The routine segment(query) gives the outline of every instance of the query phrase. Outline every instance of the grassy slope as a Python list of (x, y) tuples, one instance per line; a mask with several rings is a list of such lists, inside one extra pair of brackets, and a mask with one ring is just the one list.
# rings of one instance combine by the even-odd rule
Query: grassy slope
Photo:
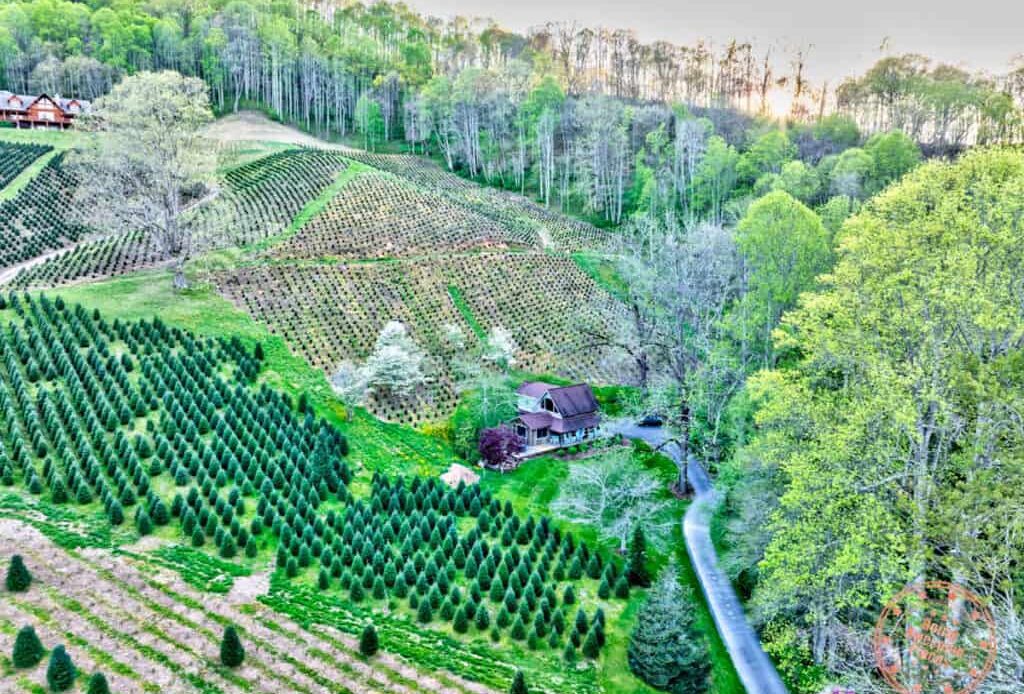
[[(274, 336), (208, 288), (197, 288), (176, 294), (171, 289), (171, 273), (154, 271), (135, 276), (74, 287), (57, 292), (66, 300), (99, 309), (107, 319), (146, 319), (156, 315), (169, 324), (209, 336), (238, 336), (247, 344), (262, 343), (266, 355), (261, 380), (296, 396), (305, 391), (316, 410), (344, 431), (352, 446), (349, 460), (360, 464), (360, 473), (351, 488), (356, 495), (366, 494), (373, 471), (379, 470), (391, 474), (438, 475), (452, 458), (449, 448), (440, 441), (405, 427), (383, 423), (360, 411), (348, 422), (343, 407), (334, 399), (324, 376), (288, 351), (282, 339)], [(534, 653), (506, 637), (497, 645), (478, 635), (467, 646), (495, 660), (513, 663), (535, 681), (564, 678), (558, 655), (545, 649)], [(309, 600), (304, 588), (314, 594), (315, 574), (308, 571), (273, 594), (276, 606), (288, 613)], [(564, 680), (558, 691), (581, 690), (592, 691), (610, 667), (580, 669)], [(443, 654), (435, 658), (425, 655), (415, 658), (422, 667), (452, 668)], [(415, 624), (407, 607), (397, 606), (392, 616), (380, 618), (383, 629), (387, 620), (407, 618), (406, 624)], [(423, 636), (440, 635), (465, 640), (452, 634), (449, 626), (437, 624)], [(217, 590), (221, 587), (202, 583), (209, 578), (200, 574), (185, 579), (204, 590)], [(170, 565), (196, 573), (195, 561), (181, 558)], [(175, 527), (159, 528), (154, 535), (176, 540)], [(625, 632), (609, 629), (609, 640), (624, 644)], [(605, 691), (651, 692), (647, 688), (633, 689), (605, 686)], [(621, 664), (617, 666), (622, 680), (638, 684)], [(604, 606), (611, 619), (615, 617), (618, 600)], [(241, 569), (257, 569), (250, 560), (241, 560)], [(639, 593), (627, 608), (632, 615), (640, 598)], [(586, 580), (590, 593), (596, 592), (596, 584)]]
[(0, 201), (11, 199), (27, 185), (45, 166), (52, 159), (78, 141), (79, 136), (72, 131), (26, 130), (21, 130), (10, 128), (0, 128), (0, 141), (21, 144), (43, 144), (51, 146), (53, 150), (39, 157), (27, 167), (4, 188), (0, 192)]
[(0, 140), (8, 142), (23, 144), (45, 144), (60, 150), (65, 150), (77, 143), (81, 138), (81, 134), (72, 130), (65, 131), (53, 130), (23, 130), (3, 127), (0, 131)]
[(58, 154), (58, 150), (53, 150), (38, 157), (28, 166), (24, 169), (5, 187), (0, 192), (0, 202), (14, 198), (21, 190), (25, 188), (32, 179), (41, 172), (46, 165)]
[(597, 285), (616, 298), (623, 299), (627, 294), (624, 281), (616, 273), (613, 264), (604, 256), (591, 253), (579, 252), (572, 254), (572, 258), (578, 267), (591, 277)]
[(376, 469), (395, 474), (436, 474), (446, 469), (453, 456), (444, 444), (410, 429), (380, 422), (361, 411), (355, 411), (349, 421), (343, 408), (334, 396), (324, 374), (290, 352), (282, 338), (272, 335), (262, 326), (207, 287), (198, 287), (179, 293), (171, 291), (171, 274), (166, 271), (150, 271), (128, 277), (64, 288), (57, 292), (67, 300), (98, 308), (110, 319), (148, 319), (156, 315), (166, 322), (204, 335), (217, 336), (236, 335), (249, 345), (261, 342), (266, 355), (265, 368), (261, 380), (294, 396), (306, 393), (317, 412), (327, 418), (344, 432), (352, 444), (352, 460), (360, 465), (362, 477)]
[[(568, 476), (570, 462), (558, 458), (546, 457), (529, 461), (513, 473), (503, 474), (485, 470), (480, 485), (491, 490), (501, 498), (510, 500), (518, 513), (550, 516), (550, 505), (556, 498), (562, 481)], [(691, 590), (697, 611), (696, 624), (708, 639), (712, 664), (710, 693), (715, 694), (743, 694), (744, 690), (734, 669), (726, 649), (717, 632), (685, 550), (680, 524), (676, 524), (673, 534), (673, 544), (680, 569), (680, 581)], [(628, 694), (643, 694), (655, 691), (630, 674), (627, 658), (629, 628), (642, 602), (641, 594), (634, 591), (627, 608), (609, 631), (607, 644), (603, 654), (599, 681), (604, 691)], [(668, 484), (676, 478), (675, 466), (667, 459), (659, 456), (652, 470)], [(572, 531), (591, 544), (597, 544), (595, 528), (575, 526)], [(653, 568), (660, 570), (669, 559), (666, 555), (652, 554)], [(671, 513), (681, 519), (687, 503), (680, 503)], [(609, 552), (615, 548), (606, 543), (602, 544)]]
[(484, 329), (480, 325), (473, 314), (471, 309), (457, 286), (453, 284), (448, 286), (448, 293), (452, 300), (456, 308), (470, 327), (477, 338), (482, 340), (486, 337)]
[[(175, 294), (171, 289), (171, 274), (164, 271), (153, 271), (134, 276), (62, 289), (59, 293), (67, 300), (98, 308), (109, 318), (146, 319), (156, 315), (166, 322), (208, 336), (238, 336), (247, 344), (262, 343), (266, 355), (263, 381), (296, 397), (304, 391), (317, 411), (343, 430), (352, 443), (351, 460), (361, 466), (355, 489), (359, 493), (375, 469), (386, 473), (436, 475), (454, 458), (445, 443), (408, 428), (381, 422), (358, 410), (349, 421), (343, 407), (335, 400), (324, 375), (290, 352), (284, 342), (205, 286)], [(520, 513), (547, 514), (563, 479), (568, 473), (568, 461), (545, 457), (529, 463), (512, 474), (485, 473), (482, 484), (513, 504)], [(629, 629), (643, 596), (636, 592), (609, 632), (609, 644), (603, 655), (597, 681), (605, 691), (647, 694), (653, 691), (629, 674), (626, 653)], [(711, 642), (713, 682), (712, 693), (729, 694), (743, 692), (703, 603), (698, 601), (698, 623)], [(680, 548), (681, 579), (699, 596), (696, 580), (685, 554)], [(590, 542), (597, 541), (594, 529), (576, 528), (579, 535)], [(659, 473), (670, 477), (674, 470), (669, 466)], [(665, 557), (656, 557), (656, 564), (663, 565)], [(684, 505), (673, 511), (681, 515)], [(677, 546), (682, 548), (682, 539), (677, 537)]]
[[(238, 336), (247, 344), (262, 343), (267, 358), (261, 380), (294, 396), (305, 393), (316, 411), (340, 428), (353, 444), (350, 460), (360, 466), (353, 490), (360, 494), (375, 469), (391, 474), (437, 475), (454, 459), (448, 444), (405, 427), (383, 423), (360, 410), (348, 415), (332, 394), (324, 374), (290, 352), (282, 338), (270, 334), (266, 328), (216, 294), (211, 288), (202, 286), (180, 293), (171, 292), (171, 274), (165, 271), (151, 271), (131, 276), (65, 288), (58, 292), (67, 300), (98, 308), (109, 318), (148, 319), (156, 315), (166, 322), (207, 336)], [(568, 473), (568, 462), (552, 458), (532, 461), (512, 475), (485, 474), (481, 483), (512, 503), (519, 512), (548, 515), (561, 481)], [(647, 694), (653, 691), (630, 674), (626, 658), (629, 628), (642, 601), (642, 593), (636, 591), (609, 631), (608, 644), (601, 658), (598, 682), (604, 691)], [(713, 684), (710, 691), (719, 694), (738, 694), (743, 691), (702, 600), (697, 599), (698, 625), (708, 636), (711, 648)], [(293, 233), (325, 206), (352, 178), (370, 167), (356, 164), (342, 172), (329, 189), (307, 205), (284, 234)], [(604, 288), (616, 294), (618, 280), (601, 259), (580, 253), (573, 259)], [(699, 596), (699, 590), (677, 526), (676, 537), (682, 580)], [(232, 166), (270, 152), (259, 145), (234, 151)], [(236, 262), (235, 251), (210, 257), (204, 266)], [(622, 397), (618, 388), (609, 388), (604, 405), (614, 407)], [(578, 535), (597, 545), (594, 528), (576, 528)], [(654, 558), (659, 568), (667, 557)], [(674, 468), (662, 471), (671, 478)], [(673, 510), (681, 516), (686, 506)]]
[(280, 142), (243, 141), (223, 144), (221, 148), (221, 160), (218, 170), (220, 174), (228, 170), (251, 162), (263, 157), (279, 152), (296, 148), (295, 144)]

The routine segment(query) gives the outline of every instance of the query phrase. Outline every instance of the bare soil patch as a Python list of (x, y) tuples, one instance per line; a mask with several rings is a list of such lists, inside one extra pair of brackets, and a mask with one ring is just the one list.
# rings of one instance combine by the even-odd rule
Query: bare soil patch
[[(443, 677), (430, 676), (399, 658), (383, 653), (370, 661), (358, 656), (356, 639), (330, 630), (309, 630), (255, 600), (269, 589), (270, 570), (238, 579), (229, 595), (208, 595), (188, 585), (177, 575), (98, 548), (65, 552), (32, 526), (16, 520), (0, 519), (0, 565), (7, 565), (10, 555), (20, 552), (34, 577), (33, 585), (25, 594), (9, 595), (0, 587), (0, 622), (19, 628), (25, 623), (33, 624), (48, 647), (64, 642), (73, 659), (84, 672), (103, 670), (119, 692), (154, 692), (154, 685), (164, 692), (195, 692), (198, 682), (221, 694), (249, 692), (326, 694), (341, 691), (356, 694), (386, 692), (401, 694), (456, 694), (486, 692), (484, 688), (445, 673)], [(245, 664), (231, 672), (218, 663), (219, 640), (227, 623), (238, 626), (248, 654)], [(16, 678), (26, 674), (34, 682), (45, 669), (0, 678), (0, 692), (16, 686)], [(0, 646), (8, 650), (13, 644), (13, 634), (0, 633)], [(137, 552), (148, 544), (145, 540), (133, 547)]]
[(345, 151), (353, 151), (349, 147), (324, 141), (290, 126), (275, 122), (263, 114), (253, 111), (242, 111), (219, 119), (206, 128), (206, 137), (224, 143), (255, 141), (277, 142)]

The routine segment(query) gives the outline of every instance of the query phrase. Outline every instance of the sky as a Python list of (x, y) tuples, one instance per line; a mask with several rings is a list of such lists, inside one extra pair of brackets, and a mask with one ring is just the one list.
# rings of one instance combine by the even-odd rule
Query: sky
[(828, 0), (587, 0), (406, 0), (407, 5), (429, 15), (444, 17), (455, 15), (494, 18), (500, 25), (519, 32), (548, 21), (575, 21), (581, 25), (633, 29), (643, 41), (666, 40), (686, 45), (701, 37), (721, 44), (732, 38), (752, 41), (760, 50), (771, 44), (777, 53), (812, 44), (807, 62), (809, 79), (819, 83), (825, 79), (835, 84), (844, 77), (863, 72), (880, 57), (879, 46), (887, 39), (889, 53), (916, 52), (973, 70), (1005, 72), (1014, 56), (1024, 53), (1024, 0), (857, 0), (841, 3)]

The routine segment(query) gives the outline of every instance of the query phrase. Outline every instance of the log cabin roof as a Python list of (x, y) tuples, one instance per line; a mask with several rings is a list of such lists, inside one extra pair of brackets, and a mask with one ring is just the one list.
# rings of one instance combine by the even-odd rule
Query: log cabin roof
[(533, 398), (540, 398), (547, 392), (556, 387), (543, 382), (535, 381), (526, 381), (517, 388), (516, 393), (522, 395)]
[(520, 412), (517, 418), (529, 429), (535, 431), (547, 428), (553, 433), (558, 434), (576, 431), (586, 428), (599, 426), (600, 416), (595, 412), (587, 413), (568, 418), (561, 418), (553, 416), (546, 412)]
[(25, 113), (37, 102), (44, 99), (52, 103), (66, 115), (76, 105), (79, 111), (87, 111), (90, 105), (89, 101), (72, 98), (51, 97), (46, 94), (34, 95), (21, 95), (0, 89), (0, 110), (10, 111)]

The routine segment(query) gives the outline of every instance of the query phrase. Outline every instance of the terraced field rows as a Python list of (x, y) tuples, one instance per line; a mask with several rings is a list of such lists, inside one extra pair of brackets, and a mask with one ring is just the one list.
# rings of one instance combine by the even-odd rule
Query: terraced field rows
[(53, 149), (49, 146), (38, 144), (20, 144), (0, 142), (0, 191), (4, 188), (37, 158)]
[(345, 156), (440, 192), (455, 202), (487, 216), (510, 229), (524, 229), (543, 238), (545, 244), (564, 252), (573, 252), (585, 249), (601, 249), (609, 239), (609, 234), (586, 222), (554, 212), (523, 196), (478, 185), (445, 170), (433, 162), (417, 156), (379, 154), (364, 152), (347, 152)]
[(0, 269), (7, 268), (44, 253), (62, 248), (85, 236), (87, 229), (71, 221), (68, 215), (75, 184), (73, 178), (63, 167), (63, 154), (58, 154), (13, 198), (0, 203), (0, 219), (4, 223), (0, 227)]
[[(43, 594), (36, 603), (23, 598), (10, 597), (0, 603), (0, 631), (11, 636), (24, 625), (31, 624), (45, 646), (64, 644), (74, 654), (73, 659), (79, 671), (85, 673), (103, 671), (114, 691), (151, 693), (161, 691), (156, 679), (146, 684), (138, 672), (125, 662), (109, 655), (117, 646), (116, 642), (86, 623), (79, 631), (72, 631), (55, 619), (45, 604), (50, 600)], [(29, 681), (40, 686), (46, 686), (44, 667), (39, 666), (26, 675)]]
[(212, 230), (201, 233), (216, 236), (220, 245), (242, 246), (263, 240), (284, 230), (309, 201), (317, 197), (347, 165), (337, 152), (312, 149), (294, 149), (274, 153), (230, 170), (225, 175), (226, 189), (218, 199), (203, 209), (192, 223), (201, 229), (205, 226)]
[[(357, 655), (357, 644), (351, 638), (323, 629), (312, 633), (265, 606), (252, 603), (241, 609), (229, 595), (213, 597), (192, 589), (177, 576), (102, 550), (64, 552), (30, 527), (12, 520), (0, 522), (4, 564), (16, 546), (37, 579), (30, 592), (4, 601), (0, 608), (0, 619), (17, 627), (29, 622), (36, 626), (47, 647), (63, 641), (82, 672), (104, 670), (117, 692), (167, 691), (172, 692), (347, 692), (358, 694), (377, 692), (458, 694), (465, 692), (485, 693), (487, 689), (445, 673), (427, 677), (394, 657), (383, 655), (367, 662)], [(224, 669), (217, 661), (219, 637), (227, 624), (237, 624), (248, 654), (244, 665), (236, 670)], [(9, 650), (13, 637), (6, 628), (2, 636), (4, 650)], [(118, 661), (101, 657), (104, 652), (118, 653)]]
[[(304, 206), (330, 185), (347, 164), (336, 152), (309, 149), (294, 149), (274, 153), (228, 171), (225, 175), (226, 186), (220, 195), (202, 207), (191, 221), (200, 236), (217, 246), (248, 245), (284, 231)], [(128, 233), (84, 241), (71, 250), (53, 257), (18, 274), (12, 285), (24, 288), (51, 287), (121, 275), (154, 266), (163, 259), (154, 242), (139, 233)], [(73, 183), (65, 177), (58, 180), (64, 187), (59, 194), (46, 191), (46, 182), (60, 175), (59, 162), (56, 158), (10, 205), (19, 200), (25, 211), (21, 216), (22, 234), (38, 234), (38, 241), (16, 242), (6, 256), (0, 251), (0, 261), (8, 266), (52, 250), (63, 248), (85, 236), (85, 228), (63, 224), (62, 207), (67, 205)], [(5, 209), (0, 205), (0, 218)]]
[(140, 232), (126, 234), (119, 234), (78, 244), (73, 248), (19, 272), (11, 282), (11, 286), (21, 288), (53, 287), (94, 280), (126, 274), (157, 265), (162, 259), (159, 249)]
[(359, 259), (416, 256), (440, 251), (463, 251), (476, 248), (514, 246), (538, 248), (541, 242), (535, 232), (507, 227), (465, 206), (454, 203), (448, 196), (425, 189), (393, 176), (377, 174), (364, 174), (349, 182), (324, 210), (292, 237), (275, 248), (275, 256), (290, 258), (319, 258), (324, 256)]
[[(500, 325), (512, 331), (520, 348), (517, 358), (522, 368), (539, 372), (554, 372), (570, 378), (605, 380), (609, 377), (603, 352), (588, 348), (579, 330), (578, 320), (609, 321), (620, 307), (567, 257), (540, 253), (497, 253), (491, 252), (374, 263), (282, 264), (245, 267), (214, 278), (219, 291), (282, 337), (312, 364), (330, 373), (342, 359), (362, 360), (369, 354), (380, 328), (391, 319), (406, 323), (416, 340), (442, 364), (446, 359), (440, 341), (444, 324), (459, 324), (468, 336)], [(374, 413), (393, 421), (414, 423), (449, 413), (455, 399), (447, 374), (442, 365), (435, 384), (419, 398), (407, 403), (371, 402)], [(456, 304), (450, 288), (455, 287), (472, 323)]]

